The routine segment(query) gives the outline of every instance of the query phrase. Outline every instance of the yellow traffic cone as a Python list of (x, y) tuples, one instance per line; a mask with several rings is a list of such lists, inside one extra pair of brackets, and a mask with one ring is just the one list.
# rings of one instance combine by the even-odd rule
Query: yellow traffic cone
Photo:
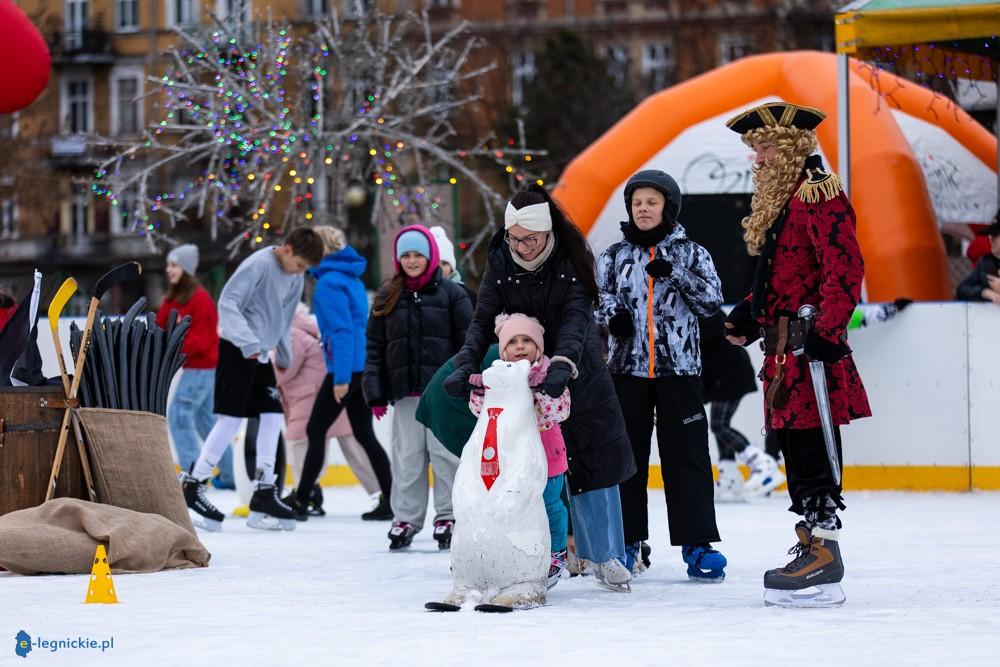
[(85, 603), (106, 603), (111, 604), (118, 603), (112, 580), (111, 572), (105, 548), (103, 545), (97, 545), (86, 595)]

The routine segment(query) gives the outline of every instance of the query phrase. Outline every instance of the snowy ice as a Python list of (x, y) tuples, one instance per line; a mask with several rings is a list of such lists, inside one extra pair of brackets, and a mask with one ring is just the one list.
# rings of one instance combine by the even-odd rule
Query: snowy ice
[[(650, 491), (652, 566), (625, 595), (598, 588), (590, 576), (563, 580), (550, 593), (547, 607), (504, 615), (464, 612), (440, 614), (424, 611), (423, 603), (440, 599), (451, 587), (448, 552), (439, 552), (428, 529), (403, 553), (388, 552), (387, 522), (363, 522), (357, 517), (371, 505), (360, 487), (325, 489), (327, 517), (308, 521), (289, 534), (248, 530), (243, 519), (227, 517), (223, 534), (198, 533), (213, 557), (209, 568), (115, 577), (119, 605), (83, 605), (86, 575), (28, 577), (0, 574), (0, 664), (131, 665), (146, 667), (156, 665), (249, 667), (259, 665), (605, 665), (720, 665), (738, 667), (815, 662), (833, 666), (877, 665), (1000, 666), (1000, 533), (996, 530), (1000, 494), (848, 493), (841, 543), (847, 570), (845, 606), (837, 609), (789, 610), (763, 607), (761, 582), (764, 569), (787, 563), (795, 519), (782, 495), (750, 505), (717, 505), (723, 550), (730, 563), (723, 585), (689, 583), (678, 548), (668, 547), (663, 491)], [(114, 648), (103, 653), (90, 649), (35, 650), (22, 659), (14, 654), (15, 637), (21, 629), (34, 638), (114, 637)], [(210, 491), (211, 498), (226, 512), (238, 503), (235, 492)]]

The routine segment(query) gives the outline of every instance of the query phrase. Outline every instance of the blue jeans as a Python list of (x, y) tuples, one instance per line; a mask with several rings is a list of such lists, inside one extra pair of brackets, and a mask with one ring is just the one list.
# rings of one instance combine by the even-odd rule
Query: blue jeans
[(561, 497), (564, 480), (564, 476), (561, 474), (556, 476), (548, 478), (543, 494), (543, 500), (548, 518), (551, 541), (551, 551), (556, 552), (566, 550), (568, 527), (568, 514), (566, 506)]
[[(167, 416), (168, 427), (177, 452), (178, 462), (182, 470), (187, 470), (199, 457), (202, 442), (208, 435), (215, 423), (216, 417), (213, 412), (215, 373), (215, 369), (184, 369), (178, 381), (172, 401), (168, 407)], [(220, 479), (223, 483), (234, 484), (231, 452), (228, 448), (225, 454), (218, 464), (220, 472)]]
[(625, 557), (624, 535), (619, 488), (615, 486), (591, 491), (576, 495), (570, 494), (576, 550), (579, 557), (595, 563), (602, 563), (617, 557), (624, 563)]

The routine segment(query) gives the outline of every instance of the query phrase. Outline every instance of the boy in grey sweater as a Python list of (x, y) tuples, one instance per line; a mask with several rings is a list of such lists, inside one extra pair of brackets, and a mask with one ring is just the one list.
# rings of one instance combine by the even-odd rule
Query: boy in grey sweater
[(275, 459), (282, 418), (282, 408), (269, 353), (275, 349), (275, 364), (286, 369), (291, 363), (290, 324), (303, 289), (305, 270), (322, 260), (323, 246), (319, 237), (310, 228), (296, 228), (286, 238), (284, 244), (258, 250), (243, 261), (224, 286), (218, 303), (220, 331), (219, 356), (216, 374), (214, 411), (219, 417), (205, 441), (199, 458), (190, 471), (181, 473), (182, 488), (195, 525), (211, 531), (219, 531), (224, 516), (205, 496), (205, 486), (215, 466), (235, 434), (243, 418), (259, 417), (259, 426), (257, 441), (255, 489), (250, 505), (249, 528), (294, 530), (294, 512), (277, 495)]

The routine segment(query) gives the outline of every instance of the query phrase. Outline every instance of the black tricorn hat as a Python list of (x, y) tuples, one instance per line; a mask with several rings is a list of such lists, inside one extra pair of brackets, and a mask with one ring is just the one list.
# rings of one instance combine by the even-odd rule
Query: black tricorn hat
[(806, 107), (784, 102), (773, 102), (759, 105), (732, 118), (725, 123), (728, 128), (742, 135), (751, 130), (766, 127), (792, 127), (805, 130), (814, 130), (826, 116), (824, 112), (816, 108)]

